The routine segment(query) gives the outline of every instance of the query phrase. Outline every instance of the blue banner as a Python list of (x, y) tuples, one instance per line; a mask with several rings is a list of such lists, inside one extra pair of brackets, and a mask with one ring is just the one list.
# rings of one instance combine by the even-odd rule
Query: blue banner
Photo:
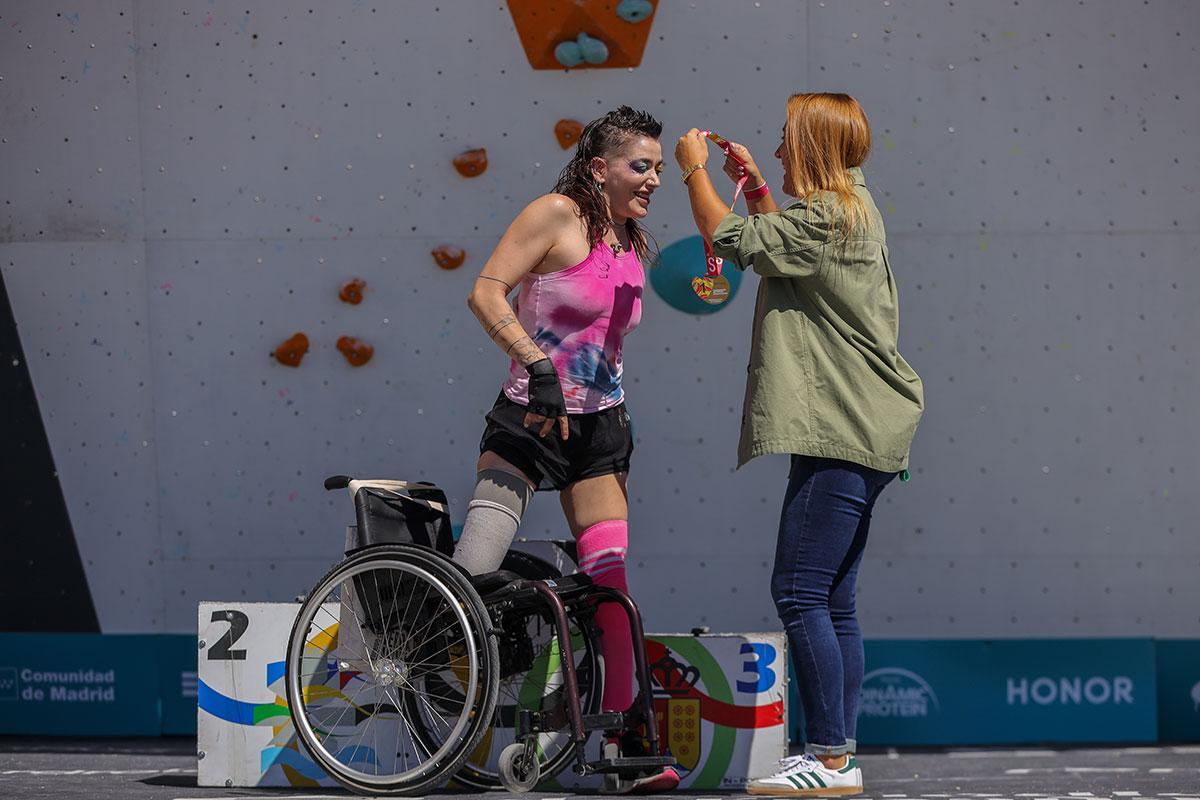
[(1157, 699), (1154, 642), (1149, 639), (1090, 639), (1082, 640), (908, 641), (873, 641), (866, 644), (866, 669), (858, 727), (858, 742), (867, 745), (899, 745), (988, 744), (1044, 742), (1133, 742), (1157, 740)]
[(1159, 733), (1161, 741), (1200, 741), (1200, 640), (1158, 640), (1156, 644), (1157, 655), (1158, 683)]
[(0, 733), (11, 734), (155, 736), (161, 732), (159, 707), (160, 691), (158, 636), (146, 635), (55, 634), (9, 634), (0, 634)]
[[(1200, 741), (1200, 640), (1078, 639), (1072, 640), (924, 641), (868, 641), (858, 739), (865, 746), (1005, 744), (1060, 742)], [(196, 729), (196, 639), (190, 635), (8, 634), (0, 634), (0, 734), (65, 735), (193, 735)], [(793, 743), (803, 742), (803, 715), (796, 696), (797, 676), (793, 673), (789, 694), (789, 726)]]
[(197, 641), (195, 636), (183, 634), (165, 634), (157, 637), (159, 652), (159, 669), (161, 693), (161, 730), (164, 735), (195, 735), (197, 731), (197, 702), (198, 692), (197, 669)]

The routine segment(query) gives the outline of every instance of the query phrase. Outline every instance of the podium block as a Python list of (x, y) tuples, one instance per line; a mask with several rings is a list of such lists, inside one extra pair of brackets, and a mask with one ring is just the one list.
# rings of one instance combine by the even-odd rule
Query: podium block
[[(748, 778), (768, 773), (786, 752), (786, 647), (782, 632), (702, 635), (654, 634), (647, 636), (648, 657), (653, 678), (656, 718), (660, 739), (679, 762), (683, 789), (735, 789), (744, 786)], [(299, 606), (293, 603), (241, 603), (203, 602), (198, 607), (198, 784), (204, 786), (245, 787), (267, 786), (300, 788), (337, 785), (311, 760), (298, 740), (288, 710), (284, 685), (286, 643)], [(600, 785), (597, 777), (580, 778), (568, 769), (542, 788), (586, 788)], [(589, 759), (599, 756), (599, 736), (589, 740)]]

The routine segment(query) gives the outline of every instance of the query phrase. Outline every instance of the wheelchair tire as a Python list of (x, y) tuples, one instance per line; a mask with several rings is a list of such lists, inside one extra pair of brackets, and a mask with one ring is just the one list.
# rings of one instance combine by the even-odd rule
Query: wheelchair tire
[[(288, 642), (285, 664), (286, 693), (296, 734), (317, 765), (348, 790), (365, 795), (420, 795), (443, 785), (478, 746), (494, 713), (498, 683), (498, 658), (491, 620), (477, 593), (457, 567), (433, 550), (412, 545), (379, 545), (354, 553), (322, 578), (301, 605)], [(424, 695), (421, 688), (432, 674), (456, 686), (461, 702), (455, 707)], [(433, 708), (432, 702), (439, 702), (437, 713), (445, 728), (434, 735), (412, 718), (413, 708)], [(422, 727), (422, 737), (413, 735), (414, 727)]]
[(526, 748), (524, 744), (518, 742), (507, 746), (501, 752), (498, 759), (498, 769), (502, 784), (508, 791), (521, 794), (530, 792), (535, 788), (540, 779), (540, 763), (536, 756), (526, 759)]

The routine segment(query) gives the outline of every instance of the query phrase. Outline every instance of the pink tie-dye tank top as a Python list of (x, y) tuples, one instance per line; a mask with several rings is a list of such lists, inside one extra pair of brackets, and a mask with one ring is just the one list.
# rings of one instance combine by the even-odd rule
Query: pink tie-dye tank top
[[(622, 339), (640, 323), (641, 301), (645, 280), (642, 264), (634, 252), (616, 255), (606, 242), (596, 245), (580, 264), (549, 274), (528, 274), (521, 284), (514, 306), (518, 321), (541, 350), (551, 358), (558, 372), (568, 414), (592, 413), (619, 405), (624, 399), (622, 385)], [(513, 360), (503, 391), (513, 402), (528, 406), (528, 376), (524, 368)]]

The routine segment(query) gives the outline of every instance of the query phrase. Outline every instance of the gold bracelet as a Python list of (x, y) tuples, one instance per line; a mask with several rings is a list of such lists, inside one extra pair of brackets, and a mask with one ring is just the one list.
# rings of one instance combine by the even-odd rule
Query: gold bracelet
[(702, 169), (706, 169), (706, 165), (702, 163), (698, 163), (685, 170), (681, 175), (682, 182), (686, 184), (689, 177), (696, 171)]

